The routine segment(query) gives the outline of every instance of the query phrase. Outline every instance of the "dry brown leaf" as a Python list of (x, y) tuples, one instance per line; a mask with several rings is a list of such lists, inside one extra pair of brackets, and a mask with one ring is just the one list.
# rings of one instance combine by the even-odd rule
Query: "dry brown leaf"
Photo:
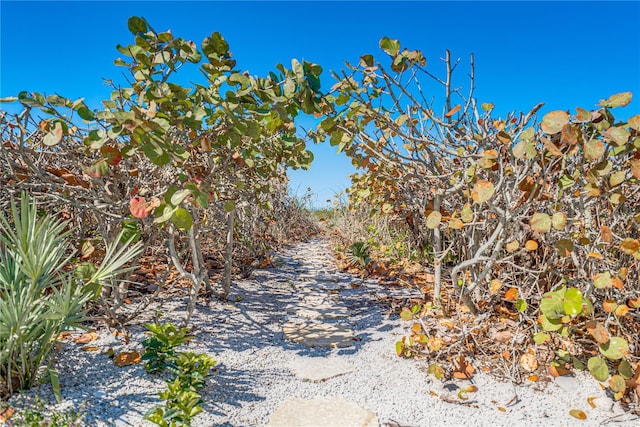
[(596, 408), (596, 404), (593, 402), (598, 398), (596, 397), (589, 397), (586, 399), (588, 403), (591, 407), (591, 408), (595, 409)]
[(470, 379), (474, 376), (475, 368), (468, 362), (467, 362), (464, 356), (458, 356), (454, 361), (454, 367), (453, 376), (458, 379)]
[(563, 376), (567, 376), (572, 374), (572, 371), (563, 366), (555, 366), (551, 365), (553, 366), (549, 366), (547, 370), (550, 375), (554, 377)]
[(96, 351), (100, 350), (100, 347), (96, 346), (84, 346), (80, 348), (82, 349), (80, 350), (85, 351)]
[(588, 333), (592, 335), (598, 344), (603, 344), (609, 341), (610, 337), (608, 330), (599, 322), (592, 320), (587, 322), (586, 327)]
[(494, 340), (498, 342), (504, 343), (509, 341), (512, 339), (513, 335), (510, 331), (498, 331), (500, 332), (496, 332), (490, 337)]
[(114, 361), (115, 365), (120, 367), (127, 366), (134, 364), (140, 363), (141, 359), (141, 354), (136, 351), (132, 352), (126, 352), (120, 353), (116, 355)]
[(523, 354), (522, 354), (519, 360), (521, 366), (525, 371), (530, 372), (536, 371), (538, 367), (538, 363), (534, 355), (527, 353)]
[(97, 333), (93, 332), (89, 332), (79, 336), (74, 339), (74, 343), (79, 344), (86, 344), (97, 339), (98, 337)]
[(0, 411), (0, 422), (7, 422), (12, 416), (15, 412), (15, 409), (12, 407), (8, 407), (1, 410)]
[(64, 331), (60, 333), (57, 338), (58, 341), (62, 341), (68, 338), (72, 335), (72, 332), (70, 331)]

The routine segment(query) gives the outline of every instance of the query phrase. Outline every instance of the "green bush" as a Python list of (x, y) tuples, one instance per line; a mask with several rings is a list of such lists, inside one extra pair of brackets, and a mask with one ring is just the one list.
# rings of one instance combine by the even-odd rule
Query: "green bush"
[[(102, 263), (82, 279), (75, 276), (70, 264), (72, 253), (69, 248), (67, 223), (46, 215), (40, 216), (35, 202), (24, 193), (21, 197), (19, 210), (13, 199), (11, 203), (11, 221), (4, 212), (0, 212), (0, 395), (13, 393), (17, 389), (31, 388), (39, 379), (49, 379), (59, 397), (58, 376), (52, 368), (50, 355), (55, 339), (64, 330), (81, 327), (87, 311), (86, 303), (98, 294), (102, 282), (127, 270), (123, 266), (140, 252), (141, 244), (116, 249), (116, 244), (110, 246)], [(44, 366), (45, 378), (40, 378), (40, 369)]]
[(162, 324), (149, 324), (145, 326), (153, 335), (144, 341), (145, 352), (143, 358), (147, 371), (153, 373), (168, 371), (175, 375), (173, 379), (167, 381), (167, 388), (159, 393), (160, 400), (166, 401), (164, 407), (156, 406), (150, 409), (144, 418), (161, 427), (190, 426), (193, 418), (202, 411), (202, 400), (198, 390), (205, 386), (205, 379), (211, 374), (211, 370), (217, 363), (214, 358), (206, 354), (200, 354), (193, 352), (176, 352), (175, 348), (181, 344), (190, 340), (194, 337), (187, 334), (187, 328), (178, 329), (173, 323)]

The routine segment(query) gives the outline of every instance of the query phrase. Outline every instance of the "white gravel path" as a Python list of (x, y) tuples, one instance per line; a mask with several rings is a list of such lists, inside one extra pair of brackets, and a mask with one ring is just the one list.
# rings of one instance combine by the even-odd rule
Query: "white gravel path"
[[(325, 241), (316, 239), (292, 247), (279, 254), (275, 262), (277, 268), (254, 271), (250, 279), (234, 282), (229, 304), (216, 301), (199, 304), (192, 321), (196, 328), (196, 340), (184, 348), (212, 355), (218, 362), (218, 375), (210, 379), (202, 394), (205, 400), (204, 412), (196, 417), (193, 426), (264, 426), (275, 409), (289, 398), (342, 397), (375, 412), (383, 426), (547, 426), (640, 425), (638, 418), (623, 411), (607, 397), (595, 380), (584, 374), (547, 384), (534, 383), (519, 387), (500, 382), (481, 372), (473, 378), (479, 392), (469, 394), (469, 400), (462, 404), (445, 402), (441, 396), (456, 396), (458, 388), (470, 383), (462, 381), (441, 382), (426, 374), (427, 360), (406, 360), (395, 355), (395, 342), (407, 332), (407, 324), (388, 311), (372, 294), (387, 295), (391, 292), (411, 292), (403, 289), (390, 290), (367, 281), (356, 290), (349, 285), (359, 279), (336, 270)], [(165, 387), (163, 378), (146, 373), (142, 364), (118, 368), (103, 352), (82, 352), (79, 345), (67, 343), (60, 354), (58, 363), (65, 406), (85, 404), (88, 426), (150, 426), (142, 418), (147, 409), (160, 402), (156, 394)], [(282, 325), (291, 320), (286, 307), (301, 300), (301, 294), (310, 289), (326, 293), (327, 297), (339, 298), (340, 305), (348, 308), (351, 314), (347, 319), (324, 320), (348, 325), (358, 339), (351, 348), (329, 349), (313, 349), (284, 340)], [(354, 365), (352, 372), (319, 383), (299, 381), (289, 370), (289, 364), (300, 357), (324, 357), (331, 355)], [(143, 331), (142, 326), (131, 326), (131, 342), (126, 345), (107, 330), (99, 331), (99, 339), (91, 344), (105, 349), (142, 351)], [(161, 320), (179, 322), (183, 317), (186, 300), (161, 303), (156, 309), (164, 314)], [(587, 420), (581, 421), (569, 416), (570, 409), (582, 409), (587, 415)], [(52, 396), (48, 385), (40, 388), (40, 395)], [(587, 397), (597, 397), (593, 410), (587, 402)], [(330, 294), (329, 289), (340, 289), (339, 295)]]

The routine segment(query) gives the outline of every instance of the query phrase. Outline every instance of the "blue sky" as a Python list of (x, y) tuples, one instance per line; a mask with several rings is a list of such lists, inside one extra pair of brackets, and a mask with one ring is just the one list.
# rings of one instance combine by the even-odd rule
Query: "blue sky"
[[(433, 73), (441, 75), (443, 69), (439, 61), (447, 48), (466, 65), (470, 53), (475, 53), (476, 73), (476, 98), (481, 102), (493, 102), (499, 114), (527, 110), (539, 102), (545, 102), (544, 112), (558, 109), (591, 108), (601, 99), (622, 91), (633, 91), (635, 98), (622, 114), (627, 117), (640, 111), (640, 2), (554, 2), (486, 1), (414, 2), (243, 2), (150, 2), (11, 1), (1, 0), (0, 8), (0, 97), (14, 95), (23, 90), (85, 98), (90, 107), (98, 108), (110, 91), (103, 83), (103, 78), (122, 80), (122, 69), (112, 64), (119, 55), (114, 46), (133, 41), (126, 24), (128, 16), (144, 16), (157, 31), (172, 30), (173, 34), (199, 43), (213, 31), (219, 31), (227, 39), (239, 67), (257, 75), (265, 74), (279, 62), (289, 66), (292, 58), (307, 59), (324, 67), (323, 89), (332, 85), (329, 69), (342, 69), (345, 60), (356, 62), (361, 54), (379, 54), (378, 41), (383, 36), (399, 39), (404, 47), (422, 50)], [(311, 146), (316, 158), (311, 170), (290, 172), (292, 190), (302, 193), (310, 186), (315, 194), (314, 203), (319, 206), (349, 184), (347, 175), (353, 172), (350, 161), (327, 144)], [(191, 72), (181, 70), (187, 80), (203, 81), (194, 66)], [(311, 120), (301, 120), (301, 125), (311, 125)], [(468, 84), (462, 77), (459, 84)]]

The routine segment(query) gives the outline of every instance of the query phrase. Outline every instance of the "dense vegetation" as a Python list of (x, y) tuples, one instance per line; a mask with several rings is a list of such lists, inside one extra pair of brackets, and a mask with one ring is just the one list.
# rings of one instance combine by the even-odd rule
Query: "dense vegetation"
[[(433, 75), (420, 51), (403, 49), (397, 40), (381, 39), (382, 60), (363, 54), (359, 63), (333, 75), (335, 83), (326, 93), (320, 89), (321, 66), (293, 59), (290, 68), (280, 65), (263, 78), (238, 68), (222, 35), (213, 33), (199, 44), (154, 29), (142, 18), (132, 17), (128, 22), (134, 43), (117, 48), (123, 56), (114, 62), (128, 71), (128, 83), (113, 86), (112, 96), (94, 111), (81, 100), (26, 92), (1, 101), (21, 103), (21, 113), (0, 112), (0, 171), (2, 222), (1, 243), (0, 384), (6, 393), (32, 384), (41, 365), (48, 364), (52, 342), (64, 328), (78, 324), (87, 313), (119, 327), (132, 320), (163, 290), (181, 281), (188, 281), (188, 324), (198, 295), (228, 297), (232, 276), (269, 263), (270, 252), (284, 242), (318, 232), (301, 201), (287, 194), (286, 168), (308, 168), (313, 158), (305, 145), (308, 138), (335, 146), (359, 167), (346, 201), (322, 219), (331, 225), (344, 266), (421, 289), (425, 298), (402, 303), (400, 317), (413, 322), (409, 335), (396, 345), (399, 356), (429, 355), (434, 361), (429, 370), (436, 376), (469, 377), (473, 369), (465, 357), (475, 357), (480, 344), (509, 362), (508, 376), (516, 381), (546, 365), (556, 374), (587, 367), (598, 380), (606, 383), (615, 399), (637, 404), (640, 387), (638, 316), (640, 305), (639, 258), (640, 115), (616, 121), (613, 111), (630, 103), (631, 93), (619, 93), (601, 101), (597, 108), (550, 112), (537, 120), (538, 105), (528, 112), (494, 118), (492, 104), (478, 104), (473, 95), (473, 57), (468, 94), (453, 85), (456, 64), (446, 52), (444, 77)], [(25, 283), (35, 288), (24, 309), (40, 316), (52, 299), (67, 295), (69, 310), (43, 334), (22, 335), (23, 342), (12, 342), (10, 302)], [(42, 258), (47, 266), (35, 271), (24, 246), (43, 238), (62, 243), (72, 232), (80, 243), (77, 248), (59, 245)], [(198, 65), (206, 82), (189, 86), (179, 85), (176, 75), (181, 67)], [(294, 122), (298, 114), (313, 114), (322, 121), (309, 135), (301, 135)], [(34, 230), (51, 229), (50, 235), (22, 231), (25, 218)], [(183, 387), (191, 394), (194, 412), (199, 399), (191, 382)], [(28, 362), (16, 368), (15, 351), (22, 352)], [(25, 191), (38, 205), (23, 196), (20, 210), (13, 201)], [(428, 102), (439, 87), (442, 99)], [(134, 274), (129, 270), (133, 262), (143, 266)], [(167, 417), (159, 408), (158, 422)]]

